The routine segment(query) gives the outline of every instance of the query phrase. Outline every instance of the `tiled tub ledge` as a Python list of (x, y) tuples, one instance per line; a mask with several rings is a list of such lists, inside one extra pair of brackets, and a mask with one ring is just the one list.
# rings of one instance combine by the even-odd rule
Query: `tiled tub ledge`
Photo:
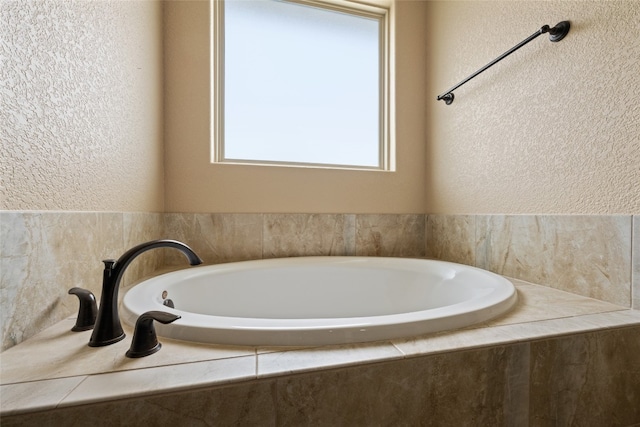
[(138, 360), (124, 357), (133, 333), (126, 325), (127, 339), (106, 347), (92, 348), (86, 346), (91, 332), (71, 333), (74, 318), (64, 320), (26, 341), (0, 354), (1, 366), (1, 413), (4, 417), (100, 403), (243, 383), (269, 378), (281, 378), (289, 375), (383, 362), (390, 362), (422, 356), (512, 344), (605, 330), (640, 326), (640, 311), (512, 279), (518, 290), (519, 302), (515, 309), (500, 318), (467, 328), (422, 336), (360, 344), (298, 348), (286, 347), (251, 347), (206, 345), (159, 338), (163, 346), (160, 352)]

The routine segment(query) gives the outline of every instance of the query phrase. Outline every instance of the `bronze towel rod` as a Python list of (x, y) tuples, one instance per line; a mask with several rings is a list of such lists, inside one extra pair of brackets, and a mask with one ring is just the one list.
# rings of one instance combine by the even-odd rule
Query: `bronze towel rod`
[(465, 79), (442, 94), (437, 97), (437, 100), (444, 100), (446, 105), (450, 105), (454, 99), (453, 91), (461, 86), (481, 73), (506, 57), (542, 34), (549, 33), (549, 39), (553, 42), (557, 42), (563, 39), (569, 31), (570, 27), (570, 21), (563, 21), (551, 28), (547, 25), (542, 26), (539, 30), (512, 48)]

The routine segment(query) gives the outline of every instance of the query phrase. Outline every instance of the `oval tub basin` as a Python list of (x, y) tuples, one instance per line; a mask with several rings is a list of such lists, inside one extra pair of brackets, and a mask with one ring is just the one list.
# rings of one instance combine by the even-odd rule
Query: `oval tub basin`
[[(158, 335), (174, 339), (206, 343), (259, 346), (274, 345), (317, 345), (351, 343), (399, 338), (459, 328), (488, 320), (509, 311), (517, 302), (517, 292), (509, 280), (487, 271), (464, 265), (434, 260), (369, 257), (300, 257), (239, 262), (189, 268), (161, 275), (142, 282), (128, 291), (124, 297), (122, 310), (123, 320), (132, 326), (142, 313), (152, 310), (166, 311), (180, 315), (180, 319), (169, 325), (155, 324)], [(162, 305), (169, 298), (176, 308)]]

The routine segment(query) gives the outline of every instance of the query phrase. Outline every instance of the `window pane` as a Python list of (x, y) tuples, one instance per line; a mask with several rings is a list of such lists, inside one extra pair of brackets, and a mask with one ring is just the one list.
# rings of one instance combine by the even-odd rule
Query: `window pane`
[(224, 71), (224, 159), (271, 161), (380, 167), (380, 20), (293, 3), (270, 0), (226, 0), (225, 6)]

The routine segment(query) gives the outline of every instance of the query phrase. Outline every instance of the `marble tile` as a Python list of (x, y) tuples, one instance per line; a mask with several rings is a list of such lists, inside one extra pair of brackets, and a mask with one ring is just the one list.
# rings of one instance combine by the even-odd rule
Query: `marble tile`
[(527, 284), (515, 280), (519, 296), (518, 305), (510, 312), (496, 319), (462, 329), (442, 332), (392, 341), (395, 346), (407, 356), (412, 356), (453, 351), (462, 348), (473, 348), (507, 344), (532, 339), (579, 333), (617, 326), (640, 324), (640, 313), (619, 306), (542, 286)]
[(584, 315), (576, 318), (575, 321), (583, 321), (586, 323), (593, 323), (600, 329), (617, 328), (627, 326), (635, 326), (640, 325), (640, 311), (629, 309), (625, 309), (625, 310), (602, 313), (596, 313)]
[(632, 276), (632, 307), (637, 310), (640, 310), (640, 215), (633, 215), (633, 232), (632, 255), (633, 256), (632, 263), (632, 267), (633, 271)]
[[(153, 240), (164, 238), (163, 230), (164, 226), (163, 214), (157, 213), (148, 213), (136, 212), (136, 213), (123, 213), (123, 248), (119, 254), (114, 254), (113, 257), (117, 258), (127, 250), (139, 244)], [(148, 251), (138, 256), (127, 268), (121, 282), (121, 287), (126, 288), (140, 279), (149, 276), (155, 271), (164, 265), (164, 249)]]
[[(202, 426), (277, 426), (275, 390), (276, 388), (275, 381), (269, 380), (267, 381), (254, 381), (249, 383), (198, 391), (187, 392), (165, 396), (149, 398), (144, 401), (154, 413), (156, 408), (170, 418), (165, 421), (163, 416), (162, 424), (171, 427), (179, 425)], [(156, 425), (160, 417), (156, 417), (154, 422), (146, 425)]]
[(260, 355), (260, 354), (280, 352), (285, 351), (311, 349), (319, 346), (258, 346), (254, 349), (256, 349), (256, 354)]
[[(637, 364), (640, 311), (620, 309), (633, 303), (638, 308), (640, 253), (638, 217), (620, 216), (457, 216), (437, 218), (430, 224), (424, 215), (285, 215), (236, 214), (154, 214), (47, 212), (0, 212), (0, 317), (4, 350), (2, 354), (2, 411), (25, 409), (24, 400), (38, 410), (52, 409), (63, 396), (78, 386), (62, 406), (97, 402), (103, 397), (122, 400), (2, 418), (2, 425), (45, 424), (86, 425), (94, 416), (114, 425), (128, 425), (146, 420), (153, 425), (199, 424), (264, 425), (336, 424), (346, 420), (355, 425), (397, 423), (428, 425), (436, 420), (460, 424), (472, 419), (482, 424), (523, 425), (581, 425), (615, 418), (622, 425), (640, 422), (629, 399), (640, 402)], [(132, 333), (127, 325), (128, 340), (98, 350), (86, 346), (90, 332), (76, 334), (69, 331), (75, 320), (68, 319), (38, 334), (41, 329), (77, 311), (77, 300), (65, 292), (80, 283), (99, 293), (103, 258), (115, 258), (135, 243), (159, 237), (195, 240), (209, 262), (227, 262), (264, 257), (299, 255), (344, 255), (421, 256), (430, 252), (462, 260), (472, 251), (465, 245), (474, 220), (477, 224), (476, 265), (545, 285), (544, 287), (516, 281), (522, 300), (514, 311), (498, 319), (471, 328), (385, 343), (345, 346), (286, 349), (206, 346), (163, 339), (162, 351), (144, 359), (125, 359)], [(154, 269), (160, 255), (152, 255), (130, 271), (133, 277)], [(469, 399), (468, 408), (451, 409), (452, 397)], [(175, 231), (172, 235), (158, 235), (157, 225), (165, 221)], [(594, 396), (585, 400), (600, 404), (586, 407), (577, 396)], [(424, 236), (437, 235), (431, 250)], [(79, 385), (86, 373), (97, 375)], [(41, 386), (52, 394), (31, 392)], [(452, 230), (452, 236), (439, 237), (446, 229)], [(531, 409), (522, 402), (532, 399)], [(13, 344), (34, 337), (17, 347)], [(194, 385), (202, 390), (186, 391)]]
[(531, 382), (530, 425), (614, 425), (627, 426), (640, 424), (640, 340), (640, 326), (571, 336), (558, 339), (531, 342), (531, 357), (530, 374)]
[[(276, 425), (287, 426), (312, 425), (632, 425), (638, 422), (640, 406), (636, 404), (640, 390), (638, 359), (640, 326), (528, 342), (437, 354), (305, 373), (186, 391), (63, 408), (20, 416), (2, 417), (3, 426), (24, 425), (84, 425), (98, 418), (107, 425)], [(132, 389), (134, 393), (144, 393), (147, 381), (158, 385), (164, 376), (159, 371), (144, 370), (152, 377), (120, 378), (104, 383), (95, 383), (88, 394), (101, 386), (108, 393), (112, 388)], [(201, 370), (174, 372), (178, 381)]]
[(273, 353), (258, 353), (258, 377), (261, 378), (276, 375), (282, 375), (326, 368), (332, 368), (356, 364), (396, 358), (402, 358), (402, 353), (389, 343), (377, 342), (375, 343), (318, 347), (284, 351)]
[[(521, 344), (513, 346), (500, 347), (401, 360), (390, 363), (380, 363), (286, 377), (277, 379), (277, 403), (279, 424), (284, 426), (317, 425), (468, 425), (472, 419), (474, 425), (518, 425), (507, 424), (507, 420), (515, 422), (527, 416), (526, 403), (521, 400), (526, 397), (528, 357), (528, 344)], [(506, 393), (511, 393), (512, 399), (505, 399)]]
[(102, 278), (102, 260), (120, 252), (122, 247), (122, 214), (87, 212), (16, 212), (3, 215), (3, 263), (2, 286), (3, 336), (2, 349), (7, 348), (18, 343), (66, 317), (77, 310), (77, 299), (67, 293), (69, 289), (76, 286), (88, 289), (99, 297)]
[(171, 340), (159, 336), (162, 347), (160, 351), (148, 357), (132, 359), (126, 357), (125, 354), (130, 345), (133, 334), (130, 325), (122, 324), (127, 337), (120, 342), (104, 347), (94, 348), (87, 345), (92, 331), (76, 332), (69, 331), (75, 323), (75, 317), (63, 321), (41, 332), (29, 340), (9, 349), (2, 353), (2, 374), (0, 378), (2, 384), (114, 372), (127, 371), (154, 367), (167, 366), (204, 361), (209, 361), (252, 356), (255, 365), (255, 349), (250, 347), (208, 345)]
[(129, 398), (147, 395), (158, 394), (161, 389), (164, 393), (222, 384), (232, 381), (238, 381), (255, 379), (256, 373), (255, 357), (251, 356), (190, 363), (168, 366), (164, 366), (120, 372), (114, 372), (89, 376), (60, 402), (59, 407), (72, 406), (115, 399)]
[(508, 276), (625, 306), (630, 308), (631, 234), (631, 216), (563, 216), (559, 215), (537, 216), (506, 216), (477, 216), (476, 266)]
[(408, 357), (449, 352), (464, 349), (503, 345), (537, 339), (542, 339), (596, 331), (611, 328), (640, 325), (640, 315), (636, 315), (632, 310), (619, 311), (571, 317), (543, 320), (532, 322), (485, 327), (474, 326), (469, 328), (395, 340), (391, 342)]
[(426, 257), (469, 265), (475, 265), (475, 216), (469, 215), (427, 215), (426, 232)]
[(492, 328), (484, 328), (462, 329), (394, 340), (392, 342), (404, 355), (408, 357), (449, 352), (462, 348), (469, 349), (484, 347), (493, 345), (511, 343), (519, 340), (519, 336), (515, 333), (511, 333), (508, 328), (502, 327), (494, 327)]
[(16, 344), (22, 340), (22, 336), (16, 331), (10, 329), (15, 312), (19, 308), (16, 303), (20, 290), (28, 275), (31, 251), (31, 242), (28, 237), (28, 229), (34, 227), (32, 218), (20, 212), (0, 211), (0, 331), (2, 335), (2, 350)]
[(518, 302), (512, 310), (502, 316), (484, 323), (480, 326), (491, 326), (531, 322), (553, 318), (563, 318), (595, 313), (623, 310), (624, 307), (606, 302), (539, 285), (530, 284), (516, 279), (511, 279), (518, 291)]
[(160, 427), (191, 426), (195, 427), (218, 426), (275, 426), (276, 422), (274, 393), (275, 385), (273, 381), (256, 381), (229, 387), (220, 387), (141, 398), (116, 401), (105, 403), (62, 408), (51, 411), (2, 418), (2, 427), (17, 426), (55, 426), (84, 427), (88, 425), (121, 426), (149, 426)]
[(3, 416), (27, 412), (36, 412), (54, 408), (74, 389), (84, 380), (88, 377), (80, 376), (34, 382), (26, 382), (0, 386), (0, 395), (2, 395), (2, 405), (1, 412)]
[[(179, 240), (190, 246), (203, 260), (205, 264), (213, 264), (258, 259), (262, 258), (263, 214), (232, 214), (222, 213), (218, 214), (198, 213), (167, 213), (165, 217), (165, 234), (167, 238)], [(165, 250), (165, 261), (167, 265), (184, 265), (184, 257), (178, 251)]]
[(356, 216), (356, 255), (361, 256), (419, 257), (425, 257), (425, 215), (419, 214), (402, 214), (394, 215), (362, 214)]
[(596, 331), (605, 329), (622, 327), (626, 325), (633, 326), (640, 324), (640, 316), (634, 314), (631, 310), (627, 310), (585, 315), (581, 316), (543, 320), (534, 322), (524, 323), (492, 327), (490, 330), (503, 332), (513, 337), (515, 341), (521, 341), (556, 337)]
[(353, 215), (337, 214), (264, 214), (263, 249), (263, 258), (271, 258), (301, 256), (353, 255), (353, 251), (355, 235)]
[(512, 350), (507, 358), (504, 369), (505, 381), (505, 386), (503, 398), (503, 413), (505, 426), (524, 426), (528, 424), (529, 415), (530, 387), (530, 372), (528, 368), (530, 367), (530, 343), (526, 342), (521, 344), (504, 347), (508, 350)]
[[(627, 310), (446, 332), (407, 340), (395, 340), (394, 346), (381, 342), (361, 345), (303, 348), (289, 350), (266, 348), (255, 357), (250, 347), (222, 348), (161, 339), (164, 349), (150, 357), (139, 359), (126, 359), (122, 356), (129, 344), (125, 341), (100, 349), (86, 347), (88, 336), (69, 332), (74, 319), (69, 319), (26, 342), (2, 353), (2, 380), (33, 380), (34, 371), (66, 373), (65, 378), (80, 374), (72, 369), (59, 367), (67, 365), (90, 371), (94, 369), (117, 369), (114, 373), (96, 375), (82, 383), (64, 404), (69, 408), (45, 412), (53, 420), (66, 420), (64, 425), (76, 425), (69, 421), (79, 417), (78, 425), (83, 425), (91, 414), (100, 414), (107, 424), (129, 423), (138, 416), (154, 425), (164, 425), (165, 420), (176, 420), (176, 413), (197, 424), (198, 420), (244, 420), (263, 415), (262, 423), (269, 425), (276, 418), (279, 425), (298, 425), (319, 420), (331, 424), (336, 416), (361, 424), (369, 425), (392, 415), (413, 424), (429, 424), (429, 420), (444, 420), (456, 424), (480, 416), (483, 423), (507, 425), (526, 425), (522, 420), (528, 417), (527, 395), (529, 343), (558, 336), (564, 337), (596, 331), (606, 333), (608, 328), (637, 330), (640, 325), (640, 311)], [(468, 383), (478, 384), (470, 405), (475, 408), (461, 414), (445, 414), (441, 412), (469, 388)], [(38, 414), (2, 418), (3, 425), (15, 425), (42, 420)], [(237, 391), (258, 375), (274, 381), (268, 387), (259, 381), (251, 381), (252, 387)], [(232, 403), (224, 400), (227, 395), (240, 396), (247, 401)], [(148, 408), (158, 405), (154, 415), (138, 412), (140, 407)], [(374, 375), (368, 375), (366, 370), (389, 365)], [(224, 391), (188, 389), (214, 386)], [(612, 351), (606, 344), (595, 347), (597, 351)], [(297, 382), (303, 376), (314, 378), (312, 382)], [(101, 397), (118, 401), (100, 403)], [(548, 294), (563, 293), (548, 287)], [(197, 419), (191, 418), (187, 409), (198, 415)], [(396, 394), (390, 401), (387, 392)], [(435, 362), (438, 367), (426, 368)], [(19, 394), (10, 398), (19, 401)], [(375, 402), (376, 393), (382, 397)]]

